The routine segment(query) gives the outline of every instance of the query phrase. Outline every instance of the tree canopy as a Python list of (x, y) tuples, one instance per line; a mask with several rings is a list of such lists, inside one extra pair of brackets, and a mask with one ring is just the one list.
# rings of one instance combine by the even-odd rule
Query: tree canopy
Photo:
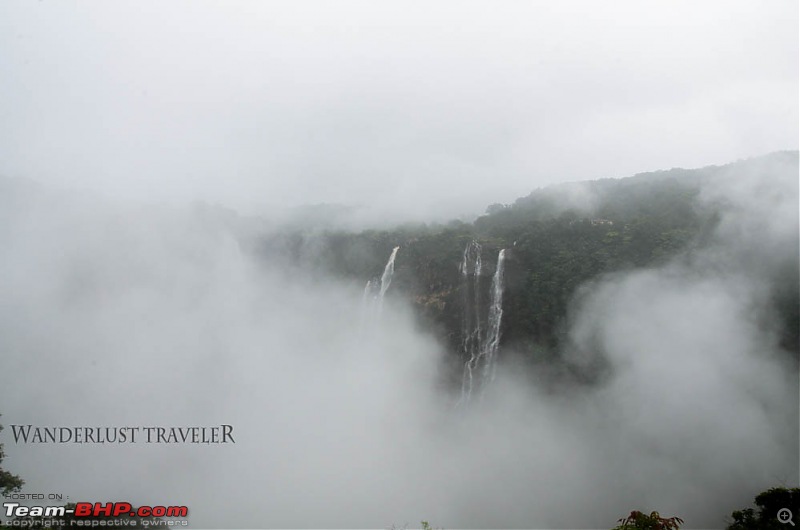
[[(12, 493), (19, 491), (24, 484), (24, 482), (20, 477), (9, 472), (0, 467), (0, 492), (3, 496), (7, 496)], [(0, 463), (1, 465), (5, 456), (3, 445), (4, 444), (0, 443)], [(3, 429), (2, 423), (0, 424), (0, 433)]]

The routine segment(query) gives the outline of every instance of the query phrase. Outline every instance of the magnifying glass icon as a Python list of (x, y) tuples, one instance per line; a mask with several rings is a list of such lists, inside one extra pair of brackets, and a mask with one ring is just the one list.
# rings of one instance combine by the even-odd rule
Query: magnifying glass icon
[(787, 508), (781, 508), (777, 513), (777, 517), (780, 522), (784, 524), (790, 524), (795, 527), (795, 525), (792, 519), (792, 511)]

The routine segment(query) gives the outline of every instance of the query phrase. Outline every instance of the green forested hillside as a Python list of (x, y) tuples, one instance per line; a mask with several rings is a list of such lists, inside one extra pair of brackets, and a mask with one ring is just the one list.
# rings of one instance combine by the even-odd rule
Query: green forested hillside
[[(461, 326), (465, 290), (459, 269), (465, 247), (473, 239), (482, 245), (481, 289), (486, 300), (499, 249), (508, 249), (501, 345), (513, 348), (530, 359), (549, 359), (556, 355), (564, 341), (569, 304), (579, 286), (605, 273), (657, 266), (682, 255), (690, 259), (694, 250), (706, 247), (726, 205), (700, 197), (704, 186), (723, 172), (750, 171), (754, 162), (746, 161), (694, 170), (670, 170), (631, 177), (561, 185), (538, 190), (510, 205), (491, 205), (485, 215), (470, 223), (455, 221), (445, 225), (412, 225), (390, 230), (353, 233), (302, 229), (284, 230), (264, 238), (260, 243), (261, 253), (273, 259), (288, 259), (295, 266), (302, 263), (310, 272), (332, 274), (360, 283), (379, 276), (393, 247), (400, 246), (390, 295), (407, 297), (416, 307), (420, 322), (444, 339), (453, 353), (458, 352), (463, 338)], [(797, 282), (795, 277), (779, 293), (784, 344), (797, 352)], [(770, 155), (797, 167), (797, 152)], [(755, 161), (762, 166), (767, 156)]]

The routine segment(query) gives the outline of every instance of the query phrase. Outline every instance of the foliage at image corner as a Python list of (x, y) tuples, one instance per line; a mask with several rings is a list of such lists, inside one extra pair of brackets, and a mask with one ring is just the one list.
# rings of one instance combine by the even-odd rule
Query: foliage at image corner
[[(20, 490), (24, 484), (24, 481), (18, 476), (6, 471), (0, 467), (0, 494), (7, 496), (12, 493)], [(0, 443), (0, 463), (1, 465), (5, 455), (3, 445), (4, 444)], [(2, 424), (0, 424), (0, 432), (2, 432), (3, 428)]]
[(639, 511), (632, 511), (627, 517), (617, 520), (620, 524), (612, 530), (678, 530), (685, 521), (678, 517), (662, 518), (658, 511), (652, 511), (649, 515)]
[[(78, 518), (71, 512), (70, 514), (58, 516), (57, 518), (41, 516), (29, 516), (17, 517), (17, 519), (28, 521), (27, 526), (33, 527), (37, 526), (43, 528), (49, 526), (61, 527), (74, 525)], [(12, 493), (19, 492), (25, 483), (19, 476), (4, 470), (0, 466), (0, 495), (7, 497)], [(108, 520), (123, 519), (127, 521), (129, 516), (122, 515), (118, 516), (104, 515), (83, 517), (81, 522), (97, 520)], [(136, 515), (135, 520), (141, 525), (144, 520), (154, 526), (163, 520), (157, 517), (143, 517)], [(77, 507), (75, 503), (68, 503), (63, 506), (68, 510), (73, 510)], [(5, 457), (2, 443), (0, 443), (0, 465)], [(52, 524), (54, 519), (58, 520), (59, 524)], [(0, 423), (0, 433), (4, 428)]]
[(731, 516), (732, 520), (725, 530), (785, 530), (790, 527), (785, 523), (780, 522), (777, 517), (778, 511), (784, 508), (791, 510), (794, 517), (800, 516), (800, 488), (787, 488), (782, 486), (771, 488), (757, 495), (754, 502), (758, 509), (750, 508), (734, 511)]
[[(757, 495), (754, 501), (757, 508), (749, 508), (733, 511), (725, 530), (784, 530), (788, 528), (787, 523), (779, 521), (778, 512), (785, 508), (791, 510), (794, 517), (800, 516), (800, 488), (787, 488), (782, 486), (771, 488)], [(653, 511), (649, 515), (639, 511), (632, 511), (628, 517), (618, 520), (619, 525), (611, 530), (678, 530), (685, 522), (679, 517), (662, 518), (658, 512)]]
[[(754, 502), (758, 509), (748, 508), (734, 511), (731, 516), (732, 520), (725, 530), (785, 530), (786, 524), (779, 521), (777, 517), (778, 511), (784, 508), (790, 509), (795, 516), (800, 515), (800, 488), (787, 488), (782, 486), (771, 488), (757, 495)], [(678, 517), (662, 518), (657, 510), (648, 514), (638, 511), (632, 511), (627, 517), (617, 520), (620, 524), (611, 530), (679, 530), (684, 521)], [(4, 496), (20, 491), (25, 482), (18, 476), (4, 470), (0, 466), (0, 493)], [(442, 530), (441, 528), (433, 527), (428, 521), (422, 520), (421, 525), (422, 530)], [(0, 465), (5, 457), (2, 443), (0, 443)], [(155, 521), (159, 518), (141, 518)], [(0, 433), (4, 429), (0, 424)]]

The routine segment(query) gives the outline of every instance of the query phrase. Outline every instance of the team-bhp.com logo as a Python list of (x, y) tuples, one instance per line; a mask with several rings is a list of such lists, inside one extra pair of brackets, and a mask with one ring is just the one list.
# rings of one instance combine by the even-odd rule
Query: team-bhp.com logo
[(5, 501), (4, 505), (6, 517), (65, 517), (70, 516), (75, 518), (88, 517), (101, 517), (120, 518), (126, 516), (144, 518), (154, 517), (158, 518), (165, 517), (186, 517), (188, 513), (188, 506), (141, 506), (134, 508), (129, 502), (116, 502), (98, 503), (80, 502), (75, 504), (73, 509), (62, 506), (24, 506), (19, 503)]

